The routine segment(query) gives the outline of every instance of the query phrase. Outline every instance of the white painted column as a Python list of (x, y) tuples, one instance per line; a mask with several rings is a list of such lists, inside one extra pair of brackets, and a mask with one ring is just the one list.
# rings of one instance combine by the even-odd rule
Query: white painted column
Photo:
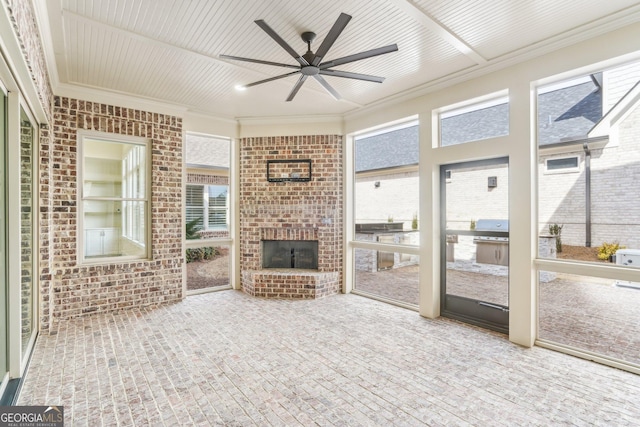
[(510, 246), (509, 307), (510, 311), (509, 322), (509, 340), (518, 344), (529, 347), (534, 344), (537, 329), (536, 292), (537, 281), (534, 265), (537, 247), (537, 197), (535, 173), (537, 163), (535, 105), (535, 97), (528, 82), (519, 80), (510, 89), (510, 142), (515, 145), (510, 148), (509, 182), (510, 186), (509, 208), (510, 212)]
[(354, 188), (355, 184), (354, 147), (354, 137), (351, 135), (345, 135), (343, 141), (343, 184), (343, 205), (344, 209), (343, 220), (344, 237), (343, 244), (343, 266), (342, 289), (343, 293), (350, 293), (353, 289), (353, 283), (355, 274), (354, 255), (354, 249), (349, 243), (355, 239), (354, 231), (355, 227), (354, 210)]
[(437, 141), (437, 126), (433, 126), (436, 119), (430, 111), (419, 115), (420, 129), (419, 183), (420, 201), (420, 222), (421, 226), (420, 243), (420, 278), (419, 301), (419, 314), (425, 317), (432, 318), (440, 317), (440, 233), (439, 166), (432, 161), (434, 157), (433, 152), (434, 141)]

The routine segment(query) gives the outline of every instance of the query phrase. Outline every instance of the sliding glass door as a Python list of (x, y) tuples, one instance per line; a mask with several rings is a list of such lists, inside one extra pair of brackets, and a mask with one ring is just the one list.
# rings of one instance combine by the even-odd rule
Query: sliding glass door
[(11, 404), (20, 377), (24, 374), (38, 332), (38, 261), (37, 226), (38, 152), (39, 125), (4, 62), (0, 59), (0, 283), (0, 403)]
[(36, 288), (35, 290), (36, 258), (34, 224), (34, 191), (35, 161), (34, 150), (37, 134), (37, 129), (23, 108), (20, 108), (20, 115), (20, 237), (20, 284), (21, 306), (21, 358), (24, 364), (34, 339), (36, 330), (35, 323), (36, 317), (35, 313), (36, 309), (35, 303)]

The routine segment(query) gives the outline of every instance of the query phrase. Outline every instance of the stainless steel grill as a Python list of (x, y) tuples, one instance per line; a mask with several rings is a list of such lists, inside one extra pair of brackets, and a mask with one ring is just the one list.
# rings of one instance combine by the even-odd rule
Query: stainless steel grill
[[(504, 265), (508, 265), (509, 257), (509, 238), (502, 236), (493, 236), (489, 235), (485, 236), (480, 235), (474, 238), (474, 243), (477, 245), (476, 250), (476, 262), (481, 263)], [(475, 231), (480, 232), (509, 232), (509, 220), (480, 219), (476, 223)]]

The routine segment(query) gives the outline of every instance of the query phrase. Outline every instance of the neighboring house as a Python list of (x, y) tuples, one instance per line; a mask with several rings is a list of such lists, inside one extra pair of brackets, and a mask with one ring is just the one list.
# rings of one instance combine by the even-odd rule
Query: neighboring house
[(215, 138), (193, 134), (186, 134), (186, 165), (187, 179), (185, 196), (186, 216), (187, 222), (199, 219), (198, 227), (201, 238), (229, 238), (229, 204), (228, 200), (229, 184), (230, 140), (222, 138)]
[[(638, 127), (640, 116), (640, 100), (637, 83), (640, 79), (640, 64), (636, 63), (606, 71), (601, 74), (593, 76), (591, 84), (586, 83), (570, 88), (584, 90), (578, 102), (562, 104), (568, 108), (550, 113), (554, 119), (544, 124), (541, 115), (548, 113), (540, 107), (539, 154), (539, 213), (541, 234), (548, 230), (548, 225), (561, 224), (563, 243), (580, 246), (599, 246), (606, 242), (617, 242), (629, 248), (640, 248), (640, 201), (629, 197), (627, 189), (636, 187), (640, 176), (640, 134)], [(539, 104), (546, 105), (542, 100), (552, 92), (541, 94)]]
[[(538, 142), (539, 146), (538, 177), (540, 234), (548, 234), (549, 225), (562, 225), (562, 239), (565, 244), (580, 246), (598, 246), (605, 242), (617, 242), (629, 248), (640, 248), (640, 201), (627, 197), (625, 189), (636, 188), (640, 180), (640, 84), (640, 62), (540, 89), (538, 95)], [(356, 191), (355, 210), (357, 222), (380, 222), (390, 217), (405, 223), (405, 229), (409, 229), (412, 216), (418, 209), (419, 192), (418, 181), (418, 126), (412, 126), (356, 140)], [(508, 134), (508, 106), (505, 100), (458, 114), (442, 114), (440, 122), (441, 145), (446, 146)], [(494, 217), (493, 204), (476, 203), (468, 199), (459, 204), (465, 211), (456, 212), (457, 223), (450, 226), (463, 227), (472, 220)], [(473, 181), (457, 182), (455, 173), (447, 175), (447, 184), (487, 191), (487, 177), (475, 177)], [(501, 183), (509, 178), (505, 170), (489, 171)]]
[[(540, 220), (563, 225), (563, 242), (576, 245), (598, 246), (605, 242), (617, 242), (629, 248), (640, 248), (640, 201), (630, 196), (629, 189), (637, 188), (640, 177), (640, 90), (640, 84), (636, 84), (589, 131), (586, 139), (563, 144), (551, 144), (540, 148)], [(553, 168), (549, 169), (549, 162), (557, 162)]]
[(356, 139), (355, 148), (356, 194), (355, 203), (355, 213), (356, 223), (367, 223), (386, 222), (391, 219), (396, 222), (404, 222), (404, 229), (410, 229), (413, 217), (418, 214), (419, 200), (419, 194), (417, 184), (418, 180), (419, 142), (418, 138), (419, 126), (414, 123), (407, 127), (368, 137)]

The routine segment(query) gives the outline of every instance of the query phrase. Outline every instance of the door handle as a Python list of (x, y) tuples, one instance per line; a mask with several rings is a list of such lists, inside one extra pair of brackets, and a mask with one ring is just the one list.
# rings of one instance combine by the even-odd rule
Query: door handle
[(495, 304), (488, 303), (486, 302), (478, 301), (478, 305), (503, 311), (504, 312), (509, 312), (509, 309), (505, 307)]

